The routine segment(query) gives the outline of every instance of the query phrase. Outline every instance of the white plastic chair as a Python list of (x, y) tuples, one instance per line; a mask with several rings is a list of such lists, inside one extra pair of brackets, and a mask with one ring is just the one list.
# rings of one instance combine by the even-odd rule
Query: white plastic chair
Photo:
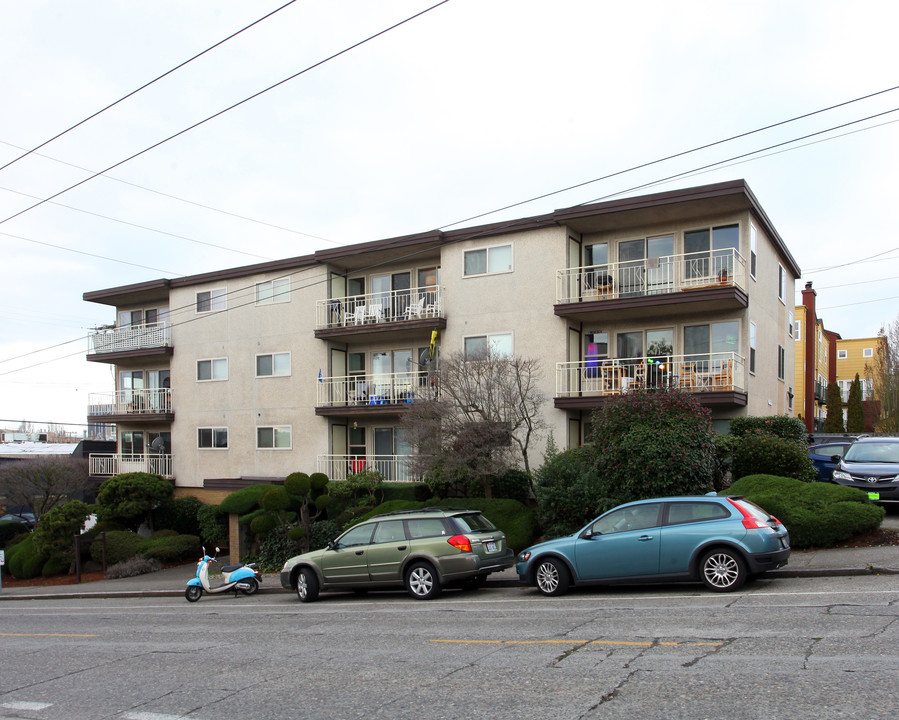
[(417, 317), (421, 320), (424, 310), (425, 296), (421, 296), (418, 301), (407, 306), (405, 312), (405, 320), (411, 320), (413, 316)]
[(354, 325), (364, 324), (367, 312), (367, 309), (365, 305), (360, 305), (356, 307), (354, 314)]

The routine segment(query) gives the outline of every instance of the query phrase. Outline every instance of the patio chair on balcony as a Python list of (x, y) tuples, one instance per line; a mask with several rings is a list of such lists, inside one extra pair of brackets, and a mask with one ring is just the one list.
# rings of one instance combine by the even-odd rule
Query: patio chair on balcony
[(733, 370), (731, 361), (726, 360), (721, 363), (720, 369), (712, 375), (711, 380), (712, 389), (720, 391), (733, 389)]
[(377, 323), (383, 321), (383, 307), (379, 304), (373, 304), (368, 306), (367, 305), (367, 310), (366, 317), (370, 320)]
[(423, 316), (425, 300), (426, 299), (424, 295), (422, 295), (417, 302), (408, 305), (405, 310), (404, 317), (406, 320), (410, 320), (414, 317), (421, 319)]
[(699, 382), (694, 363), (684, 363), (681, 369), (680, 378), (680, 388), (688, 391), (692, 391), (698, 386)]
[(365, 319), (367, 314), (367, 309), (365, 305), (358, 305), (355, 309), (353, 315), (354, 321), (354, 325), (360, 325), (365, 323)]

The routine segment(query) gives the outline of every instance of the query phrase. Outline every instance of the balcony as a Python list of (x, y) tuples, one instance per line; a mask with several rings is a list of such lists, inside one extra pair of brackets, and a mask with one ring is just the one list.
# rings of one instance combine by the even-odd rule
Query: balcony
[(141, 357), (149, 355), (171, 354), (171, 326), (167, 321), (152, 324), (131, 326), (101, 330), (88, 336), (89, 348), (87, 359), (91, 361), (109, 362), (128, 357)]
[(125, 454), (90, 454), (89, 459), (89, 475), (93, 477), (106, 477), (128, 472), (141, 472), (159, 475), (168, 479), (172, 479), (172, 454), (152, 454), (135, 455)]
[(170, 388), (154, 388), (152, 389), (136, 389), (102, 394), (90, 394), (87, 414), (89, 422), (157, 421), (162, 420), (171, 422), (174, 418), (172, 406), (172, 392)]
[(395, 415), (404, 410), (414, 401), (417, 387), (423, 387), (427, 380), (426, 373), (404, 372), (402, 373), (375, 373), (346, 376), (324, 377), (318, 379), (316, 398), (316, 415)]
[(678, 315), (686, 310), (707, 311), (734, 309), (748, 306), (745, 261), (735, 249), (710, 253), (695, 253), (558, 270), (557, 277), (555, 314), (559, 316), (591, 316), (614, 310), (617, 317), (634, 318), (649, 314), (657, 317), (661, 314)]
[(695, 394), (703, 405), (746, 405), (745, 366), (742, 358), (734, 353), (711, 353), (713, 354), (670, 356), (662, 358), (653, 357), (598, 359), (556, 364), (556, 377), (555, 407), (568, 409), (593, 408), (599, 405), (604, 398), (642, 390), (678, 390)]
[(436, 285), (410, 289), (373, 293), (321, 300), (316, 303), (316, 314), (315, 337), (320, 338), (338, 339), (374, 333), (385, 336), (398, 331), (445, 328), (446, 324), (443, 308), (443, 297), (442, 288)]
[(411, 456), (405, 455), (319, 455), (317, 459), (317, 471), (326, 474), (331, 481), (345, 481), (349, 475), (366, 470), (377, 470), (386, 482), (418, 482), (421, 478), (411, 471)]

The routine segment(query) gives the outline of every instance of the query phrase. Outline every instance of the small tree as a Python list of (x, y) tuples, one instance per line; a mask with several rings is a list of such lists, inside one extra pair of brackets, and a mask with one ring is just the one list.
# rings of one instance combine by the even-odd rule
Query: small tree
[(843, 419), (842, 400), (840, 388), (837, 382), (828, 383), (826, 397), (826, 404), (827, 408), (824, 428), (825, 432), (832, 433), (843, 433), (845, 430)]
[(850, 387), (849, 396), (847, 406), (847, 431), (851, 433), (861, 433), (865, 431), (864, 412), (862, 397), (860, 377), (857, 373)]
[(310, 475), (300, 472), (296, 472), (287, 476), (284, 485), (284, 490), (298, 507), (298, 525), (289, 531), (289, 537), (301, 544), (303, 552), (309, 552), (313, 524), (326, 510), (330, 506), (332, 499), (326, 492), (328, 484), (328, 477), (322, 473), (314, 473)]
[(173, 487), (172, 483), (158, 475), (137, 472), (120, 474), (109, 478), (101, 484), (97, 497), (97, 514), (99, 519), (122, 523), (127, 527), (136, 530), (144, 522), (152, 529), (151, 511), (173, 498)]
[(73, 536), (79, 534), (91, 512), (90, 506), (78, 500), (72, 500), (62, 505), (58, 505), (44, 515), (33, 534), (33, 540), (36, 550), (41, 554), (57, 560), (62, 565), (69, 565), (74, 559), (74, 547)]

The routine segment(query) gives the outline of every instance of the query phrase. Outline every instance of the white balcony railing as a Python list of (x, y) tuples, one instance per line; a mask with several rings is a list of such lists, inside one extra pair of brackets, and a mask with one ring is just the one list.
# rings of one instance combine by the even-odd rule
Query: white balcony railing
[(317, 389), (316, 407), (338, 407), (358, 405), (378, 405), (412, 403), (415, 399), (418, 388), (424, 389), (424, 385), (427, 381), (427, 374), (415, 372), (373, 374), (327, 377), (318, 378)]
[(604, 359), (590, 359), (578, 362), (560, 363), (556, 364), (556, 397), (598, 396), (623, 394), (640, 389), (656, 390), (669, 389), (679, 389), (686, 392), (718, 392), (745, 390), (743, 359), (734, 353), (712, 353), (700, 355)]
[(567, 303), (646, 296), (717, 287), (735, 286), (745, 289), (746, 268), (744, 259), (735, 249), (678, 255), (557, 270), (556, 303)]
[(316, 329), (360, 326), (379, 323), (442, 317), (442, 290), (438, 285), (416, 288), (372, 293), (318, 301), (316, 305)]
[(170, 388), (154, 388), (152, 389), (135, 389), (109, 393), (93, 393), (88, 396), (89, 401), (88, 416), (96, 416), (132, 414), (162, 414), (172, 412), (172, 397)]
[(89, 459), (89, 475), (94, 476), (111, 476), (128, 472), (141, 472), (159, 475), (166, 478), (172, 479), (172, 454), (151, 454), (140, 455), (118, 454), (90, 454)]
[(136, 325), (99, 331), (88, 336), (89, 346), (89, 352), (97, 354), (133, 350), (165, 347), (171, 345), (170, 330), (170, 325), (167, 321), (144, 325)]
[(396, 482), (417, 482), (420, 478), (411, 471), (411, 456), (405, 455), (319, 455), (317, 459), (317, 471), (326, 474), (331, 481), (345, 481), (349, 475), (366, 470), (375, 470), (380, 473), (385, 481)]

